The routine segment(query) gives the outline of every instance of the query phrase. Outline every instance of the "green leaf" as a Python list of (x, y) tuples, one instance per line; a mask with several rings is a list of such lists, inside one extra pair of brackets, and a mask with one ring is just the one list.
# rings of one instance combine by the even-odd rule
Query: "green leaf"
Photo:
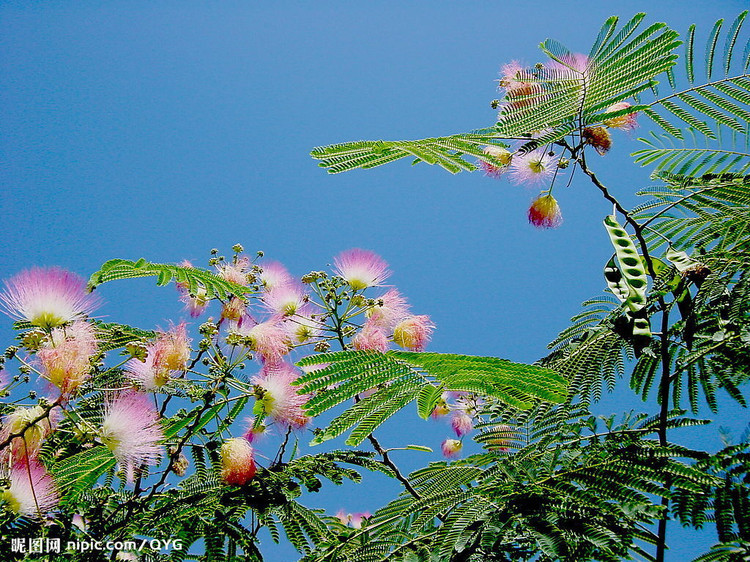
[(249, 288), (228, 281), (209, 271), (196, 268), (176, 265), (151, 263), (142, 258), (135, 262), (122, 259), (113, 259), (108, 261), (96, 272), (91, 275), (88, 284), (89, 290), (93, 290), (101, 284), (116, 280), (153, 276), (157, 276), (157, 285), (164, 285), (173, 279), (177, 282), (186, 284), (192, 294), (197, 294), (199, 290), (205, 291), (208, 298), (218, 297), (223, 299), (234, 296), (246, 301), (246, 294), (250, 292)]

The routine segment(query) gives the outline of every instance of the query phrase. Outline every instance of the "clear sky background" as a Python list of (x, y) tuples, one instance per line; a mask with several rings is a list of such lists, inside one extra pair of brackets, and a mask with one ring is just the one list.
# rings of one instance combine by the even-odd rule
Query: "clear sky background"
[[(569, 189), (555, 189), (566, 221), (557, 231), (539, 231), (526, 224), (526, 208), (536, 192), (474, 173), (453, 176), (438, 168), (402, 162), (374, 170), (328, 176), (307, 154), (315, 146), (360, 139), (405, 139), (456, 133), (493, 124), (498, 68), (514, 58), (530, 64), (545, 60), (536, 45), (552, 36), (576, 52), (587, 52), (606, 16), (649, 12), (649, 21), (664, 21), (680, 32), (697, 22), (701, 47), (713, 22), (721, 16), (731, 21), (746, 2), (541, 2), (274, 2), (7, 2), (0, 3), (0, 169), (3, 252), (0, 256), (0, 279), (32, 265), (59, 265), (86, 276), (113, 257), (171, 262), (189, 259), (202, 266), (214, 246), (227, 255), (235, 242), (286, 264), (297, 276), (326, 266), (338, 252), (354, 246), (381, 253), (395, 272), (391, 280), (410, 300), (416, 313), (430, 314), (438, 327), (430, 349), (534, 361), (579, 308), (580, 302), (603, 291), (602, 267), (612, 252), (600, 221), (612, 209), (579, 177)], [(105, 319), (151, 328), (181, 316), (174, 287), (156, 288), (152, 278), (102, 286)], [(616, 195), (632, 205), (636, 189), (649, 185), (648, 171), (634, 168), (628, 155), (640, 143), (618, 132), (611, 153), (591, 164)], [(329, 486), (306, 504), (351, 511), (373, 510), (398, 489), (378, 479), (367, 488)], [(700, 535), (672, 535), (670, 560), (683, 561), (703, 552), (714, 540), (713, 532)], [(624, 384), (598, 407), (600, 412), (656, 409), (633, 396)], [(724, 401), (720, 423), (739, 433), (747, 422), (747, 412)], [(449, 429), (422, 421), (413, 440), (436, 447)], [(720, 446), (716, 423), (686, 443), (714, 450)], [(381, 432), (386, 446), (403, 445), (401, 417)], [(269, 562), (295, 558), (288, 546), (260, 547)], [(409, 471), (427, 458), (411, 451), (396, 461)], [(8, 342), (12, 334), (6, 323), (0, 334)]]

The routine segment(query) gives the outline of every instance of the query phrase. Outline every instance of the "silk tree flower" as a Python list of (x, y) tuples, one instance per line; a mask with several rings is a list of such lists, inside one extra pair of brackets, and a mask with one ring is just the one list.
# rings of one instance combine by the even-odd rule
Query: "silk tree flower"
[(537, 197), (533, 202), (528, 211), (528, 219), (531, 224), (540, 228), (554, 228), (559, 226), (562, 222), (562, 215), (558, 204), (554, 197), (548, 194)]
[(388, 350), (389, 342), (387, 335), (379, 325), (369, 319), (365, 323), (361, 330), (356, 334), (352, 340), (352, 344), (355, 350), (366, 350), (377, 351), (383, 353)]
[(585, 127), (582, 133), (582, 136), (586, 143), (592, 146), (596, 150), (599, 155), (604, 156), (610, 149), (612, 145), (612, 139), (607, 129), (603, 127)]
[(395, 289), (391, 289), (383, 295), (376, 299), (376, 304), (370, 308), (365, 313), (369, 321), (380, 327), (385, 331), (390, 333), (399, 321), (410, 315), (409, 306), (405, 298)]
[(98, 348), (97, 339), (93, 325), (85, 321), (78, 320), (67, 326), (61, 326), (53, 329), (48, 341), (44, 343), (37, 353), (43, 377), (57, 387), (60, 391), (62, 396), (68, 396), (74, 393), (82, 383), (90, 377), (91, 369), (90, 359), (96, 352)]
[(566, 73), (572, 70), (587, 77), (591, 75), (593, 68), (591, 59), (586, 55), (579, 53), (568, 53), (560, 56), (560, 62), (553, 60), (549, 61), (545, 66), (546, 68)]
[(458, 437), (462, 437), (468, 433), (473, 429), (473, 419), (463, 409), (456, 409), (451, 414), (451, 421), (450, 419), (451, 426)]
[(249, 317), (244, 317), (242, 323), (238, 325), (237, 332), (248, 340), (249, 344), (249, 349), (257, 354), (263, 362), (278, 362), (284, 355), (288, 354), (291, 348), (291, 342), (287, 331), (283, 326), (281, 317), (273, 317), (266, 321), (261, 323), (256, 323)]
[(125, 473), (127, 482), (133, 483), (135, 470), (144, 465), (156, 466), (164, 448), (159, 444), (164, 438), (163, 432), (159, 424), (158, 413), (147, 395), (132, 391), (125, 391), (112, 396), (105, 401), (101, 437), (102, 441), (110, 450)]
[(336, 514), (336, 518), (344, 525), (351, 525), (355, 529), (360, 529), (363, 525), (372, 515), (370, 512), (346, 513), (344, 509), (340, 509)]
[(491, 177), (498, 178), (504, 174), (509, 168), (512, 158), (512, 153), (506, 149), (502, 147), (490, 145), (485, 147), (482, 151), (486, 154), (493, 157), (501, 163), (501, 165), (497, 165), (493, 163), (482, 160), (478, 160), (480, 168), (484, 171), (485, 175)]
[(307, 300), (302, 286), (298, 282), (290, 281), (285, 284), (276, 286), (270, 289), (263, 295), (262, 300), (263, 305), (271, 312), (283, 316), (291, 316), (297, 313), (303, 306)]
[[(200, 286), (195, 294), (191, 294), (188, 283), (177, 283), (176, 285), (180, 295), (180, 301), (185, 304), (185, 310), (189, 313), (191, 317), (196, 318), (204, 312), (210, 301), (205, 288)], [(188, 269), (194, 267), (190, 261), (184, 260), (179, 265)]]
[(52, 478), (47, 472), (43, 465), (35, 461), (16, 463), (5, 475), (9, 482), (9, 486), (0, 493), (0, 497), (5, 501), (7, 507), (18, 515), (40, 519), (48, 512), (55, 508), (59, 501), (58, 491)]
[(240, 285), (247, 285), (248, 281), (248, 275), (250, 267), (250, 259), (244, 256), (231, 263), (223, 263), (216, 266), (217, 272), (218, 275), (227, 281)]
[(517, 184), (539, 185), (552, 177), (557, 169), (558, 157), (549, 155), (545, 149), (540, 148), (522, 155), (518, 154), (514, 155), (511, 165), (510, 175), (513, 182)]
[(101, 304), (98, 296), (86, 292), (86, 282), (78, 276), (60, 268), (34, 268), (22, 272), (4, 282), (5, 290), (0, 293), (0, 306), (7, 315), (18, 320), (25, 321), (47, 330), (75, 320), (90, 314)]
[(226, 484), (243, 486), (249, 482), (256, 474), (256, 466), (253, 453), (253, 448), (245, 438), (240, 437), (229, 439), (223, 443), (220, 449), (221, 465), (221, 478)]
[(450, 413), (451, 410), (447, 402), (448, 396), (448, 392), (443, 392), (440, 399), (432, 410), (431, 415), (432, 419), (438, 419)]
[(261, 271), (258, 276), (261, 283), (265, 290), (268, 290), (285, 285), (293, 281), (293, 278), (286, 268), (281, 263), (272, 261), (261, 264)]
[(322, 322), (317, 319), (314, 315), (314, 309), (309, 303), (305, 303), (295, 314), (285, 319), (284, 325), (291, 340), (296, 343), (302, 344), (307, 342), (312, 339), (319, 337), (322, 333)]
[(493, 434), (492, 438), (485, 440), (487, 448), (494, 451), (507, 452), (510, 450), (509, 446), (514, 433), (510, 426), (503, 424), (498, 426), (493, 430)]
[(294, 429), (298, 429), (308, 424), (311, 420), (305, 413), (303, 406), (310, 396), (297, 393), (297, 387), (291, 384), (299, 377), (293, 365), (282, 363), (268, 364), (250, 381), (258, 387), (257, 393), (258, 401), (255, 407), (277, 424)]
[[(627, 114), (603, 120), (604, 125), (609, 127), (623, 130), (628, 132), (633, 130), (638, 127), (637, 120), (637, 112)], [(611, 113), (633, 107), (629, 102), (619, 102), (607, 108), (606, 113)]]
[(238, 322), (243, 316), (247, 314), (247, 305), (243, 300), (237, 297), (233, 296), (229, 301), (222, 306), (221, 318), (229, 320), (231, 322)]
[(264, 424), (262, 423), (256, 427), (255, 417), (245, 418), (245, 431), (243, 435), (244, 439), (251, 443), (255, 442), (270, 432), (269, 428)]
[(459, 440), (453, 439), (445, 439), (441, 445), (442, 455), (447, 458), (456, 458), (459, 454), (463, 447), (463, 443)]
[(427, 315), (418, 315), (409, 317), (398, 323), (394, 329), (393, 340), (396, 344), (403, 348), (413, 351), (423, 351), (425, 346), (429, 341), (433, 330), (435, 326)]
[(369, 287), (380, 286), (390, 274), (387, 263), (379, 256), (371, 251), (355, 248), (343, 252), (334, 258), (335, 273), (344, 279), (356, 292)]
[(136, 381), (146, 390), (152, 391), (161, 387), (177, 374), (187, 369), (191, 351), (190, 345), (191, 341), (187, 333), (186, 325), (182, 323), (165, 332), (161, 332), (153, 343), (147, 346), (147, 355), (144, 360), (133, 358), (126, 365), (126, 375)]
[(506, 64), (501, 68), (501, 77), (498, 85), (499, 89), (510, 92), (526, 89), (536, 78), (528, 67), (516, 60)]
[(2, 429), (0, 433), (0, 441), (5, 441), (13, 434), (19, 433), (26, 428), (22, 436), (13, 438), (9, 447), (0, 453), (0, 459), (9, 464), (25, 461), (36, 458), (46, 438), (53, 432), (59, 421), (60, 415), (56, 408), (51, 409), (46, 416), (31, 424), (35, 420), (45, 413), (45, 408), (40, 405), (30, 407), (20, 407), (4, 417), (2, 421)]

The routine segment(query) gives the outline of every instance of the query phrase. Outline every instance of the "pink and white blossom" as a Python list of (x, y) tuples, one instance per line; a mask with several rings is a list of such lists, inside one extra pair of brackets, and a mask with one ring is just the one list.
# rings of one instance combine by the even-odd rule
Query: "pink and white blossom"
[(102, 441), (111, 451), (125, 473), (127, 482), (133, 482), (135, 471), (144, 465), (154, 466), (158, 463), (163, 451), (160, 443), (165, 438), (159, 423), (159, 414), (147, 395), (132, 391), (126, 391), (114, 395), (105, 401), (101, 437)]
[(462, 437), (468, 433), (473, 429), (473, 419), (463, 409), (456, 409), (451, 414), (451, 426), (458, 437)]
[(283, 324), (283, 319), (280, 317), (274, 317), (262, 323), (255, 323), (250, 317), (245, 317), (242, 322), (237, 328), (237, 332), (249, 341), (249, 349), (255, 352), (263, 362), (277, 362), (285, 355), (289, 353), (291, 346), (289, 335)]
[(426, 345), (430, 340), (432, 332), (435, 326), (427, 315), (419, 315), (406, 318), (397, 324), (394, 329), (393, 340), (399, 346), (412, 351), (423, 351)]
[(380, 286), (390, 275), (387, 263), (379, 256), (373, 252), (366, 250), (355, 248), (343, 252), (334, 258), (335, 273), (344, 279), (356, 292), (369, 287)]
[(291, 281), (283, 285), (278, 285), (270, 289), (263, 295), (262, 300), (264, 306), (272, 313), (287, 317), (295, 314), (303, 307), (307, 300), (303, 287), (298, 283)]
[(135, 381), (146, 390), (152, 391), (158, 389), (179, 373), (187, 369), (191, 351), (190, 345), (191, 341), (187, 333), (186, 325), (182, 323), (172, 327), (166, 332), (161, 332), (153, 343), (147, 346), (147, 354), (144, 360), (135, 357), (126, 363), (126, 375)]
[(217, 274), (225, 280), (243, 286), (248, 284), (248, 275), (251, 263), (250, 265), (250, 259), (244, 256), (239, 258), (234, 263), (222, 263), (216, 266)]
[(287, 284), (293, 281), (293, 278), (286, 268), (281, 263), (273, 261), (263, 263), (258, 277), (265, 290), (270, 290)]
[(59, 389), (62, 396), (68, 396), (74, 393), (82, 383), (90, 377), (91, 369), (91, 359), (98, 349), (96, 333), (93, 325), (83, 320), (77, 320), (68, 326), (60, 326), (53, 329), (49, 339), (38, 349), (37, 356), (43, 377)]
[(60, 268), (34, 268), (22, 272), (4, 282), (5, 290), (0, 293), (0, 307), (11, 317), (45, 329), (50, 329), (91, 314), (100, 304), (99, 296), (86, 292), (86, 282), (78, 276)]
[(57, 488), (52, 478), (47, 472), (43, 465), (35, 461), (15, 463), (5, 476), (9, 481), (9, 486), (0, 493), (0, 497), (4, 500), (7, 507), (17, 515), (41, 519), (47, 513), (56, 507), (59, 501)]
[(297, 387), (291, 384), (298, 378), (298, 373), (292, 365), (282, 362), (274, 364), (268, 364), (250, 381), (258, 387), (258, 400), (263, 413), (274, 422), (282, 426), (297, 429), (306, 426), (310, 421), (303, 408), (310, 396), (297, 393)]
[(367, 310), (366, 314), (368, 321), (378, 326), (384, 331), (390, 333), (399, 322), (406, 317), (410, 316), (409, 307), (405, 297), (396, 289), (390, 289), (383, 296), (376, 298), (376, 304)]
[(545, 182), (553, 177), (557, 168), (558, 156), (550, 156), (545, 149), (541, 148), (529, 152), (525, 154), (518, 154), (514, 155), (511, 165), (510, 176), (512, 181), (517, 184), (538, 185)]
[(3, 417), (0, 433), (0, 441), (5, 441), (13, 434), (24, 433), (20, 436), (13, 438), (9, 446), (0, 453), (0, 459), (4, 462), (11, 465), (29, 459), (36, 458), (45, 440), (55, 429), (60, 419), (60, 413), (57, 408), (51, 409), (46, 416), (39, 418), (45, 414), (45, 408), (40, 405), (29, 407), (20, 407)]
[[(613, 128), (619, 129), (630, 132), (638, 127), (637, 118), (638, 112), (633, 112), (608, 119), (603, 120), (604, 125)], [(627, 102), (621, 102), (612, 105), (606, 109), (606, 113), (612, 113), (630, 108), (631, 104)]]
[(243, 486), (248, 483), (256, 474), (256, 466), (254, 458), (253, 449), (249, 442), (244, 437), (229, 439), (223, 443), (220, 449), (220, 454), (222, 466), (221, 471), (221, 478), (226, 484)]
[(453, 439), (445, 439), (441, 445), (442, 455), (447, 458), (456, 458), (460, 453), (463, 447), (463, 443), (459, 440)]
[(355, 350), (361, 350), (377, 351), (383, 353), (388, 350), (389, 342), (387, 335), (379, 325), (369, 319), (365, 323), (360, 331), (356, 334), (352, 340), (352, 344)]
[(480, 159), (478, 159), (479, 165), (486, 175), (490, 177), (499, 178), (507, 171), (512, 160), (512, 153), (505, 148), (497, 146), (492, 145), (484, 147), (483, 152), (499, 161), (500, 165)]
[[(189, 283), (176, 283), (177, 289), (180, 294), (180, 301), (185, 304), (185, 310), (189, 313), (191, 317), (196, 318), (204, 312), (210, 301), (205, 288), (200, 285), (194, 294), (190, 292)], [(192, 268), (193, 266), (191, 262), (187, 260), (183, 260), (179, 265), (186, 268)]]
[(559, 226), (562, 222), (562, 215), (558, 204), (554, 197), (548, 194), (537, 197), (533, 202), (528, 211), (528, 219), (531, 224), (539, 228), (554, 228)]

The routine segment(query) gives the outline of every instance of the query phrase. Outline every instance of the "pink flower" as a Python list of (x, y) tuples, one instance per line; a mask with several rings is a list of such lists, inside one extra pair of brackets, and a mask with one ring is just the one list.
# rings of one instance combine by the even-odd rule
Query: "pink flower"
[(356, 529), (360, 529), (365, 521), (372, 516), (370, 512), (346, 513), (344, 509), (340, 509), (336, 514), (336, 518), (344, 525), (350, 525)]
[(253, 443), (268, 433), (269, 433), (268, 427), (262, 423), (256, 427), (255, 418), (253, 417), (245, 418), (245, 432), (243, 436), (249, 443)]
[(501, 69), (501, 77), (498, 85), (500, 89), (509, 92), (521, 90), (531, 86), (530, 82), (537, 79), (528, 68), (518, 61), (514, 60), (506, 64)]
[(165, 438), (158, 420), (158, 413), (147, 395), (132, 391), (126, 391), (115, 395), (106, 400), (104, 407), (104, 416), (101, 431), (102, 441), (111, 451), (125, 473), (128, 482), (133, 482), (135, 470), (146, 464), (154, 466), (158, 463), (163, 447), (158, 443)]
[(406, 349), (414, 351), (422, 351), (429, 340), (432, 332), (435, 326), (427, 315), (420, 315), (407, 318), (398, 323), (394, 329), (393, 340), (396, 344)]
[(438, 419), (446, 415), (451, 411), (449, 406), (444, 397), (438, 401), (438, 402), (433, 409), (430, 415), (431, 415), (432, 419)]
[(266, 292), (263, 296), (262, 300), (265, 307), (272, 312), (284, 316), (291, 316), (295, 314), (302, 308), (306, 301), (306, 296), (302, 287), (296, 282), (291, 281), (283, 285), (277, 285)]
[(230, 321), (235, 322), (241, 319), (247, 312), (247, 305), (242, 299), (233, 296), (228, 302), (224, 304), (222, 308), (221, 317)]
[(250, 260), (246, 257), (242, 257), (233, 263), (223, 263), (216, 266), (218, 275), (227, 281), (240, 285), (247, 285), (248, 281), (248, 276), (250, 265)]
[(131, 359), (126, 365), (126, 372), (129, 377), (139, 383), (146, 390), (156, 390), (165, 384), (176, 374), (187, 369), (191, 351), (190, 345), (191, 341), (187, 334), (186, 324), (182, 323), (172, 327), (169, 331), (160, 333), (154, 343), (147, 346), (147, 355), (144, 362), (137, 358)]
[[(607, 127), (620, 129), (626, 131), (631, 131), (638, 127), (637, 120), (637, 112), (627, 114), (603, 120), (603, 122)], [(627, 102), (619, 102), (607, 108), (606, 113), (611, 113), (630, 108), (631, 104)]]
[(42, 369), (42, 375), (60, 390), (62, 396), (67, 396), (74, 393), (82, 383), (90, 377), (91, 368), (90, 359), (96, 353), (98, 346), (94, 328), (90, 323), (78, 320), (68, 326), (61, 326), (53, 329), (49, 339), (37, 352), (37, 357)]
[(513, 437), (513, 431), (510, 426), (502, 424), (497, 426), (493, 431), (493, 437), (485, 441), (488, 449), (504, 452), (508, 452), (510, 450), (509, 446)]
[(390, 274), (387, 263), (380, 257), (371, 251), (356, 248), (343, 252), (334, 258), (335, 273), (344, 279), (355, 291), (360, 291), (368, 287), (379, 286)]
[(9, 509), (19, 515), (41, 519), (44, 515), (55, 507), (59, 501), (57, 489), (53, 480), (41, 463), (33, 461), (14, 464), (6, 476), (10, 480), (10, 485), (0, 495)]
[(9, 447), (0, 453), (0, 458), (5, 462), (12, 464), (29, 459), (36, 458), (45, 440), (55, 428), (59, 420), (59, 413), (57, 409), (50, 410), (49, 414), (32, 425), (28, 424), (43, 414), (45, 410), (41, 405), (30, 407), (24, 407), (18, 408), (3, 418), (2, 431), (0, 431), (0, 441), (4, 441), (12, 434), (16, 434), (27, 428), (22, 436), (13, 438)]
[(529, 208), (528, 215), (529, 222), (535, 226), (541, 228), (551, 228), (558, 227), (562, 222), (562, 215), (558, 203), (550, 194), (545, 195), (541, 195), (534, 200)]
[(586, 75), (590, 74), (592, 69), (591, 62), (588, 56), (578, 53), (569, 53), (560, 57), (560, 62), (554, 60), (550, 61), (546, 64), (546, 68), (554, 71), (558, 71), (564, 75), (572, 70), (578, 73)]
[(553, 176), (557, 167), (558, 158), (549, 155), (545, 149), (541, 148), (522, 155), (518, 154), (514, 155), (511, 165), (511, 178), (514, 183), (521, 184), (537, 185), (544, 182)]
[(397, 289), (391, 289), (383, 295), (376, 299), (376, 304), (367, 310), (366, 314), (368, 321), (378, 326), (383, 330), (390, 333), (397, 323), (409, 315), (409, 306), (404, 298)]
[(445, 439), (441, 445), (442, 453), (444, 457), (449, 458), (456, 458), (459, 454), (463, 447), (461, 440), (451, 439)]
[(378, 351), (382, 353), (388, 350), (389, 344), (388, 337), (380, 326), (368, 319), (358, 334), (352, 340), (353, 347), (357, 350), (367, 350)]
[(93, 312), (100, 304), (98, 296), (86, 292), (86, 284), (83, 279), (72, 273), (59, 268), (51, 268), (45, 269), (33, 268), (18, 274), (5, 282), (5, 289), (0, 295), (0, 305), (10, 317), (27, 322), (45, 329), (53, 328), (80, 318)]
[(279, 317), (273, 317), (265, 322), (253, 325), (248, 316), (244, 318), (249, 321), (242, 323), (237, 329), (238, 333), (248, 339), (250, 343), (249, 349), (256, 352), (263, 362), (275, 362), (279, 360), (291, 350), (291, 343), (287, 331), (285, 330)]
[[(177, 283), (176, 285), (180, 295), (180, 301), (185, 304), (185, 310), (189, 313), (191, 317), (195, 318), (201, 315), (210, 302), (205, 287), (199, 286), (195, 294), (191, 294), (188, 283)], [(193, 268), (191, 262), (185, 260), (178, 265), (185, 268)]]
[(305, 413), (302, 406), (308, 401), (308, 395), (297, 394), (297, 388), (291, 384), (297, 379), (298, 375), (293, 366), (286, 363), (278, 363), (273, 365), (267, 363), (258, 374), (250, 381), (258, 387), (258, 402), (255, 407), (276, 423), (282, 426), (298, 429), (308, 424), (310, 419)]
[(481, 159), (478, 161), (480, 168), (484, 171), (487, 176), (498, 178), (508, 170), (511, 162), (512, 156), (511, 152), (502, 147), (491, 145), (484, 148), (483, 152), (494, 158), (500, 162), (500, 165), (495, 164)]
[(336, 518), (344, 525), (348, 525), (348, 524), (350, 520), (350, 514), (347, 514), (343, 508), (336, 513)]
[(278, 262), (271, 261), (263, 264), (259, 277), (261, 283), (266, 290), (268, 290), (285, 285), (291, 282), (293, 278), (284, 266)]
[(612, 140), (608, 130), (603, 127), (585, 127), (582, 133), (582, 137), (586, 143), (594, 147), (599, 155), (604, 156), (610, 149), (612, 145)]
[(243, 486), (248, 483), (256, 474), (256, 466), (251, 445), (245, 438), (232, 438), (225, 441), (221, 447), (220, 452), (222, 466), (221, 473), (221, 478), (226, 484)]
[(361, 512), (363, 513), (357, 512), (359, 513), (354, 513), (349, 516), (352, 527), (356, 529), (360, 529), (366, 521), (368, 519), (371, 517), (371, 513), (367, 512)]
[(314, 317), (314, 310), (309, 303), (305, 303), (294, 315), (289, 317), (285, 320), (284, 325), (291, 340), (297, 343), (301, 344), (320, 336), (322, 332), (323, 324), (321, 321)]
[(473, 419), (463, 410), (454, 410), (451, 415), (451, 426), (458, 437), (462, 437), (473, 429)]

